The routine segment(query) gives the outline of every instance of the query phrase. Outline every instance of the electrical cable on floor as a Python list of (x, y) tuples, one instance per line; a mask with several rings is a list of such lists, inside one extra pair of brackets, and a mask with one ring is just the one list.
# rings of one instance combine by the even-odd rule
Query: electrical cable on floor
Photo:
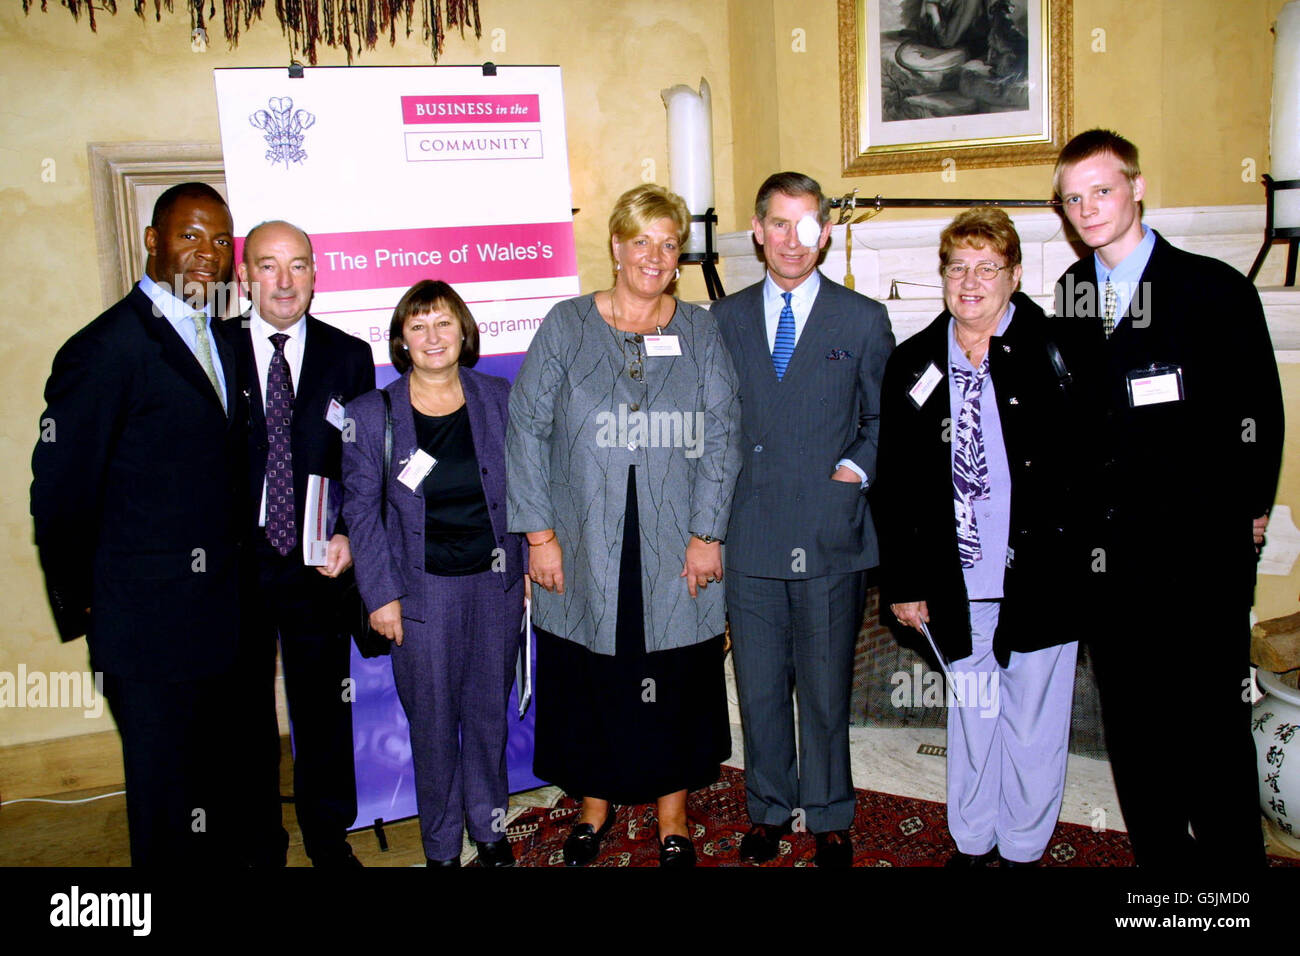
[(31, 802), (69, 805), (86, 803), (125, 794), (125, 790), (122, 790), (85, 798), (70, 800), (66, 800), (47, 798), (19, 798), (0, 802), (0, 807), (7, 806), (13, 804)]

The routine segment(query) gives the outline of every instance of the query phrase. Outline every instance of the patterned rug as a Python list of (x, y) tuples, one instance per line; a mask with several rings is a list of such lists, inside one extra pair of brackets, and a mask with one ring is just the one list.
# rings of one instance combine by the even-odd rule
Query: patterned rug
[[(940, 867), (955, 850), (946, 825), (944, 804), (884, 793), (858, 790), (856, 811), (851, 830), (855, 850), (854, 867)], [(753, 866), (738, 860), (739, 844), (749, 825), (745, 805), (744, 779), (742, 770), (724, 766), (717, 784), (688, 795), (688, 817), (700, 867)], [(565, 796), (555, 808), (526, 810), (506, 830), (520, 866), (563, 866), (562, 845), (579, 810), (579, 802)], [(1043, 866), (1082, 867), (1129, 867), (1134, 863), (1125, 833), (1109, 830), (1098, 832), (1080, 825), (1059, 822), (1043, 860)], [(654, 804), (618, 807), (615, 825), (602, 841), (600, 856), (591, 866), (624, 867), (658, 866), (658, 847)], [(763, 866), (812, 866), (815, 847), (813, 834), (801, 833), (782, 840), (778, 857)], [(1300, 861), (1269, 858), (1273, 866), (1297, 865)]]

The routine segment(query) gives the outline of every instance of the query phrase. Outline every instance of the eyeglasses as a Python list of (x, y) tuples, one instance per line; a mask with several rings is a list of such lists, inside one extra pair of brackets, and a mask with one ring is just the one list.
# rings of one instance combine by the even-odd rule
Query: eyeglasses
[(1001, 270), (1012, 268), (1010, 264), (1001, 266), (997, 266), (988, 261), (977, 263), (972, 269), (963, 261), (953, 261), (943, 266), (941, 272), (944, 277), (951, 279), (963, 279), (969, 271), (973, 271), (977, 278), (984, 280), (994, 279)]
[(628, 347), (629, 343), (633, 348), (635, 357), (630, 359), (628, 363), (628, 376), (635, 381), (641, 381), (643, 373), (643, 358), (640, 347), (641, 335), (625, 335), (622, 342), (624, 355), (628, 359)]

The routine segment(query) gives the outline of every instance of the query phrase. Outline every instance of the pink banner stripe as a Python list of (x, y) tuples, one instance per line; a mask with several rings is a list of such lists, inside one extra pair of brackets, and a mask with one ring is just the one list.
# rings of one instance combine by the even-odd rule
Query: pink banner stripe
[(538, 94), (472, 94), (468, 95), (446, 95), (402, 96), (401, 100), (404, 124), (411, 125), (459, 124), (469, 123), (502, 124), (540, 121), (539, 98)]
[[(452, 283), (538, 279), (578, 274), (572, 221), (550, 223), (494, 225), (357, 232), (311, 235), (316, 264), (316, 292), (329, 292), (410, 286), (423, 278), (440, 279)], [(243, 238), (236, 241), (236, 258), (242, 258)]]

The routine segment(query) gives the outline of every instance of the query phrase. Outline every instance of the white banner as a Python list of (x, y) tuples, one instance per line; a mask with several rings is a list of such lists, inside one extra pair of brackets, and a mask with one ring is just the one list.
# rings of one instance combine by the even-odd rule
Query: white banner
[(402, 292), (421, 279), (442, 279), (453, 285), (478, 319), (483, 357), (522, 353), (551, 305), (578, 292), (560, 70), (556, 67), (500, 67), (494, 77), (475, 67), (306, 68), (302, 78), (292, 79), (285, 68), (214, 70), (228, 194), (237, 232), (243, 236), (260, 221), (283, 218), (303, 228), (312, 238), (318, 274), (311, 313), (371, 343), (377, 366), (389, 363), (386, 336), (392, 311)]

